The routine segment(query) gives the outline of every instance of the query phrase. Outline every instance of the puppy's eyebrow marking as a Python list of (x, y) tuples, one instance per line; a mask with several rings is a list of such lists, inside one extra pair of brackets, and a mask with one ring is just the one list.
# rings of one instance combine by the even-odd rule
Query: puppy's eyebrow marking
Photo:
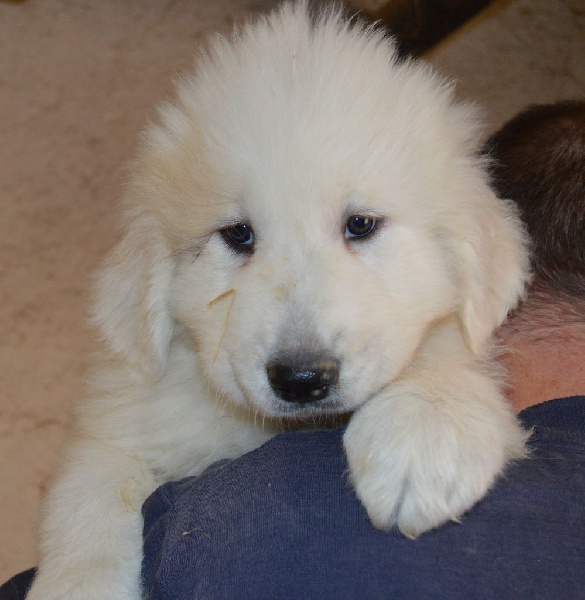
[(222, 293), (215, 298), (208, 302), (207, 306), (210, 308), (219, 302), (230, 296), (231, 298), (229, 305), (227, 309), (226, 316), (222, 328), (218, 345), (216, 351), (212, 360), (212, 365), (214, 365), (217, 359), (222, 343), (224, 337), (227, 330), (227, 327), (233, 304), (236, 294), (236, 289), (232, 288)]

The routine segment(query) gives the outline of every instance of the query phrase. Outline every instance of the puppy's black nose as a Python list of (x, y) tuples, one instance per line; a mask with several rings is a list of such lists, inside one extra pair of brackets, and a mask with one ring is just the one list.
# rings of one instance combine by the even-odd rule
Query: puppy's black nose
[(339, 362), (334, 359), (301, 365), (291, 365), (279, 363), (273, 363), (267, 366), (267, 373), (269, 381), (276, 394), (285, 401), (293, 403), (303, 404), (318, 401), (327, 397), (331, 386), (337, 382), (339, 377)]

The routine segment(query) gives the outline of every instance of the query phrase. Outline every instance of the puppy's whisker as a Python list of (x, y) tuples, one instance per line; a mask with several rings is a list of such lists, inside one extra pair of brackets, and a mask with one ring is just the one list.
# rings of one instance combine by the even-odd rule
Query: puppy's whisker
[(219, 295), (215, 298), (208, 302), (208, 308), (210, 308), (227, 297), (231, 298), (227, 309), (226, 314), (220, 335), (220, 337), (216, 351), (212, 360), (212, 365), (214, 365), (218, 357), (225, 334), (227, 330), (228, 323), (236, 293), (236, 289), (232, 288)]

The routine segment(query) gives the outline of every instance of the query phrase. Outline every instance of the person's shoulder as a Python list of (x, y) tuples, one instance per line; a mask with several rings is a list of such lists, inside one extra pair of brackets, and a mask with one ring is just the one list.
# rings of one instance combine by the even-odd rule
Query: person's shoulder
[(549, 400), (529, 407), (520, 412), (518, 416), (525, 428), (533, 431), (529, 443), (532, 452), (538, 454), (547, 449), (567, 453), (567, 460), (578, 459), (578, 455), (585, 453), (585, 395)]

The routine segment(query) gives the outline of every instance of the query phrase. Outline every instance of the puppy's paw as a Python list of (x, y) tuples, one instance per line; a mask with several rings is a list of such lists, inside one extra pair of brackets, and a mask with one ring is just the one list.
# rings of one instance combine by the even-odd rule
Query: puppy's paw
[(369, 402), (354, 415), (345, 434), (344, 443), (354, 487), (374, 526), (384, 530), (396, 526), (407, 537), (415, 537), (450, 520), (458, 521), (459, 517), (485, 495), (509, 459), (523, 457), (526, 434), (502, 401), (499, 406), (486, 406), (466, 399), (429, 397), (423, 392), (404, 389)]

